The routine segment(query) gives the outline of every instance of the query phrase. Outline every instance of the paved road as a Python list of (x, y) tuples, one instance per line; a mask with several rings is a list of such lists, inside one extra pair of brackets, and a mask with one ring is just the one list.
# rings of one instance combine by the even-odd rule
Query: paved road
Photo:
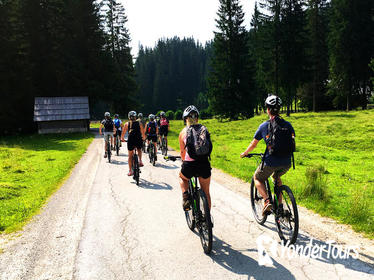
[[(321, 259), (305, 258), (287, 251), (283, 257), (274, 255), (266, 265), (260, 267), (256, 240), (260, 236), (279, 240), (271, 217), (263, 228), (253, 220), (248, 200), (213, 180), (211, 188), (213, 205), (212, 212), (214, 219), (214, 236), (213, 251), (209, 257), (203, 253), (198, 236), (187, 228), (181, 206), (181, 195), (177, 177), (180, 163), (165, 162), (160, 156), (157, 164), (154, 168), (147, 163), (142, 169), (140, 186), (136, 186), (132, 178), (126, 176), (127, 170), (127, 155), (124, 148), (118, 157), (114, 156), (113, 164), (109, 164), (102, 156), (102, 140), (97, 138), (93, 142), (67, 181), (51, 199), (43, 210), (25, 229), (22, 234), (2, 244), (4, 251), (0, 256), (0, 279), (171, 279), (374, 279), (373, 262), (364, 262), (350, 258), (345, 260), (341, 259), (327, 258), (327, 252), (323, 253)], [(301, 231), (298, 244), (305, 246), (309, 244), (311, 237)], [(322, 246), (327, 244), (314, 238), (313, 243)], [(271, 254), (270, 245), (265, 245), (266, 250)], [(374, 260), (374, 256), (369, 256), (369, 260)]]

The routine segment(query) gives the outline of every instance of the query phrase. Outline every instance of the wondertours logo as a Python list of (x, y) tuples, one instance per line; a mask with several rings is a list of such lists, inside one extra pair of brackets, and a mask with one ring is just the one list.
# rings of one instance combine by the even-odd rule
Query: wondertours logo
[(282, 258), (295, 259), (293, 258), (318, 259), (322, 260), (327, 259), (348, 259), (351, 257), (354, 259), (358, 259), (359, 255), (358, 250), (358, 246), (348, 246), (338, 245), (334, 240), (330, 240), (325, 243), (314, 241), (313, 237), (308, 243), (300, 244), (290, 244), (283, 241), (280, 243), (269, 236), (265, 234), (258, 236), (257, 241), (258, 257), (258, 263), (260, 266), (267, 265), (274, 265), (271, 257), (276, 258)]

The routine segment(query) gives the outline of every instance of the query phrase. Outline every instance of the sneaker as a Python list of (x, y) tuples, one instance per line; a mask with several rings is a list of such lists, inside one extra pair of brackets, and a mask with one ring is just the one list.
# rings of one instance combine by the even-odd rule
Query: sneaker
[(128, 171), (130, 172), (126, 175), (131, 176), (134, 174), (133, 171)]
[(141, 161), (139, 164), (139, 167), (143, 167), (144, 165)]
[(104, 158), (107, 158), (107, 153), (105, 151)]
[(270, 214), (272, 208), (272, 204), (270, 203), (270, 199), (268, 199), (270, 198), (266, 199), (264, 205), (262, 213), (263, 216)]
[(190, 209), (191, 204), (190, 201), (190, 197), (187, 191), (183, 193), (183, 199), (182, 204), (184, 211), (189, 211)]

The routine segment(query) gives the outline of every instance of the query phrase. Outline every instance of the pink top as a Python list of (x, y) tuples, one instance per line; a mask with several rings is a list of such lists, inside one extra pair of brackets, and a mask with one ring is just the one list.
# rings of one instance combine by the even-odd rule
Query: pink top
[[(186, 149), (185, 160), (183, 161), (187, 161), (191, 162), (196, 160), (194, 159), (192, 159), (189, 155), (187, 150), (187, 146)], [(186, 146), (186, 138), (187, 134), (185, 134), (184, 137), (183, 141)]]

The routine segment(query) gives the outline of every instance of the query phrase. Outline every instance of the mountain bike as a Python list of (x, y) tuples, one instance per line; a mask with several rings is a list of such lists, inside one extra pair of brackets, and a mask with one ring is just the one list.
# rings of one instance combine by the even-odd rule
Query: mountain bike
[(120, 137), (119, 133), (116, 133), (115, 142), (115, 148), (117, 157), (119, 155), (120, 147), (121, 144)]
[(111, 160), (111, 149), (112, 149), (110, 136), (111, 137), (109, 134), (105, 140), (107, 144), (106, 146), (108, 147), (106, 149), (108, 161), (110, 164)]
[(167, 141), (164, 135), (162, 135), (161, 138), (161, 147), (162, 155), (167, 156), (168, 149), (167, 142)]
[(140, 170), (139, 161), (137, 153), (137, 147), (136, 149), (135, 147), (134, 152), (132, 159), (132, 166), (133, 178), (135, 181), (137, 186), (138, 184), (139, 186)]
[(148, 148), (148, 152), (150, 163), (152, 163), (153, 166), (155, 166), (157, 153), (157, 150), (155, 146), (153, 141), (151, 139), (149, 142)]
[[(284, 241), (284, 244), (292, 244), (296, 242), (299, 228), (299, 222), (297, 204), (291, 189), (285, 185), (278, 186), (277, 182), (274, 182), (274, 195), (272, 194), (271, 187), (268, 180), (265, 181), (265, 187), (272, 206), (271, 212), (263, 216), (262, 213), (264, 202), (263, 198), (257, 189), (254, 182), (254, 178), (252, 178), (250, 190), (250, 196), (252, 211), (255, 219), (261, 226), (265, 223), (269, 214), (274, 214), (275, 222), (280, 239)], [(263, 165), (264, 158), (264, 154), (261, 153), (257, 154), (253, 153), (246, 156), (247, 158), (256, 157), (261, 157), (261, 165)], [(282, 204), (278, 202), (282, 200)]]
[[(185, 216), (188, 227), (192, 232), (196, 228), (200, 236), (200, 240), (205, 254), (209, 254), (212, 249), (212, 237), (213, 239), (212, 229), (213, 225), (211, 219), (210, 211), (207, 198), (203, 190), (199, 186), (197, 177), (194, 177), (189, 180), (188, 185), (189, 185), (188, 192), (189, 196), (191, 200), (191, 207), (189, 211), (185, 211)], [(181, 156), (165, 156), (164, 159), (169, 160), (175, 161)]]
[(142, 143), (142, 152), (146, 153), (147, 152), (146, 145), (146, 141), (145, 139)]

